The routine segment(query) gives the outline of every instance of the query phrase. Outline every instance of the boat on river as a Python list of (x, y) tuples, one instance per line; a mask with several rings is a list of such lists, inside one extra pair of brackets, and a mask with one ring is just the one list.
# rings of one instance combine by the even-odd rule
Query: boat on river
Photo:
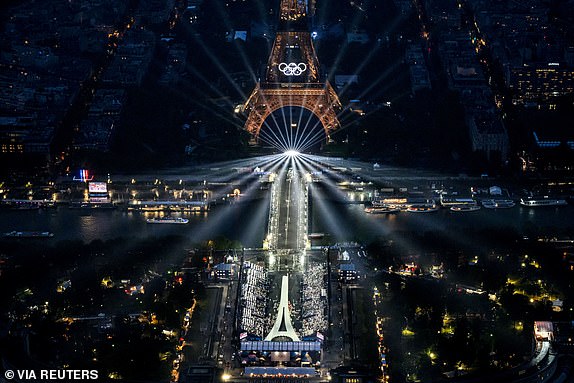
[(152, 218), (149, 218), (145, 221), (149, 224), (186, 224), (190, 221), (189, 220), (184, 218), (178, 217), (156, 217)]
[(12, 231), (3, 234), (3, 237), (10, 238), (50, 238), (54, 236), (54, 234), (50, 232), (46, 231), (38, 232), (40, 231)]

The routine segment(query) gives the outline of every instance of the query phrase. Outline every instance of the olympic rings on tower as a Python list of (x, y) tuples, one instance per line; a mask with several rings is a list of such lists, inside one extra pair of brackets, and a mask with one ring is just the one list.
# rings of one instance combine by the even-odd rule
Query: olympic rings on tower
[(279, 71), (280, 71), (286, 76), (298, 76), (302, 74), (307, 69), (307, 65), (304, 63), (298, 63), (300, 64), (294, 63), (280, 63), (278, 66)]

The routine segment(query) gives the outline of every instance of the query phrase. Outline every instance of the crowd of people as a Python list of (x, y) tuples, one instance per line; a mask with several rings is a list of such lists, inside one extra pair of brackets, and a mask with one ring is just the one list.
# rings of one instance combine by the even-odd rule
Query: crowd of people
[(301, 333), (305, 335), (312, 335), (319, 331), (325, 331), (328, 326), (326, 314), (327, 306), (327, 300), (325, 282), (325, 275), (327, 274), (326, 265), (323, 263), (313, 263), (308, 265), (307, 270), (303, 273), (302, 286), (302, 303), (301, 307), (302, 319), (302, 326)]
[(269, 284), (267, 276), (267, 271), (261, 266), (249, 262), (245, 262), (243, 272), (240, 296), (240, 327), (245, 331), (249, 333), (264, 336), (267, 318), (266, 312)]
[[(263, 266), (248, 262), (244, 264), (240, 294), (239, 324), (242, 331), (258, 336), (264, 337), (274, 323), (276, 310), (279, 302), (275, 302), (272, 313), (268, 312), (269, 291), (272, 287), (267, 271)], [(298, 332), (301, 336), (313, 335), (325, 331), (328, 327), (327, 314), (327, 296), (325, 276), (327, 275), (327, 268), (325, 263), (311, 263), (302, 275), (301, 284), (301, 305), (297, 304), (298, 300), (294, 302), (296, 306), (289, 305), (291, 314), (297, 318), (301, 318), (301, 327)], [(300, 321), (296, 320), (294, 324)]]

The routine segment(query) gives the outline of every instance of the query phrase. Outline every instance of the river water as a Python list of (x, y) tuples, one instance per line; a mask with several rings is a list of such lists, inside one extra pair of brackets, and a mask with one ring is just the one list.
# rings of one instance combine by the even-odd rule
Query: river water
[[(391, 215), (372, 215), (364, 213), (362, 204), (346, 204), (313, 196), (309, 232), (320, 232), (328, 234), (330, 242), (355, 241), (366, 243), (377, 238), (398, 236), (406, 232), (438, 232), (455, 242), (481, 241), (477, 238), (473, 238), (472, 234), (483, 230), (512, 231), (521, 235), (574, 236), (574, 206), (526, 208), (517, 204), (514, 208), (497, 210), (483, 209), (473, 212), (452, 212), (445, 208), (433, 213), (413, 213), (403, 212)], [(145, 218), (150, 216), (142, 213), (119, 210), (79, 210), (61, 206), (55, 209), (24, 211), (0, 210), (0, 233), (14, 231), (51, 231), (55, 236), (47, 242), (63, 240), (80, 240), (86, 242), (124, 237), (149, 237), (173, 234), (188, 236), (194, 240), (200, 241), (220, 236), (239, 241), (246, 247), (260, 247), (266, 234), (269, 199), (268, 195), (263, 198), (226, 205), (216, 206), (206, 213), (183, 214), (191, 221), (186, 225), (146, 224)]]
[(173, 213), (172, 216), (183, 217), (189, 219), (189, 224), (147, 224), (146, 219), (164, 214), (126, 211), (122, 209), (109, 210), (85, 209), (71, 209), (66, 206), (60, 206), (54, 209), (26, 210), (0, 210), (0, 233), (14, 231), (51, 231), (55, 237), (42, 241), (55, 242), (62, 240), (79, 240), (87, 243), (96, 240), (107, 240), (121, 237), (132, 238), (156, 237), (167, 235), (179, 235), (188, 236), (198, 242), (220, 236), (240, 241), (246, 246), (261, 246), (266, 230), (265, 222), (267, 215), (268, 199), (260, 199), (252, 201), (212, 207), (211, 211), (199, 213)]

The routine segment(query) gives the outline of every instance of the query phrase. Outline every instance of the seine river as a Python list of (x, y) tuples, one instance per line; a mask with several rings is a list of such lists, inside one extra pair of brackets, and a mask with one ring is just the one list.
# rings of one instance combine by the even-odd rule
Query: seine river
[(455, 244), (477, 248), (488, 244), (490, 233), (508, 233), (512, 235), (529, 236), (574, 237), (574, 206), (528, 208), (518, 205), (509, 209), (482, 209), (471, 212), (453, 212), (446, 208), (430, 213), (416, 213), (404, 212), (388, 215), (371, 215), (364, 212), (364, 204), (335, 206), (328, 214), (317, 214), (317, 208), (313, 213), (312, 231), (329, 233), (337, 240), (349, 240), (364, 243), (380, 238), (399, 240), (413, 234), (422, 234), (426, 232), (438, 233), (442, 237)]
[[(485, 230), (512, 231), (521, 235), (574, 236), (574, 206), (526, 208), (517, 204), (514, 208), (497, 210), (483, 209), (473, 212), (452, 212), (445, 208), (433, 213), (413, 213), (403, 212), (392, 215), (370, 215), (365, 213), (363, 204), (345, 204), (314, 198), (312, 206), (309, 232), (320, 232), (329, 234), (328, 242), (355, 241), (366, 243), (380, 237), (398, 237), (407, 232), (438, 232), (456, 242), (480, 241), (474, 234)], [(265, 198), (227, 205), (215, 206), (207, 213), (183, 215), (191, 221), (186, 225), (145, 224), (145, 214), (120, 210), (77, 210), (63, 206), (53, 209), (25, 211), (0, 210), (0, 233), (14, 231), (51, 231), (55, 236), (47, 241), (78, 240), (89, 242), (97, 239), (106, 240), (121, 237), (149, 237), (173, 234), (188, 236), (194, 240), (200, 241), (220, 236), (239, 241), (246, 247), (260, 247), (265, 236), (269, 202), (269, 196)]]

